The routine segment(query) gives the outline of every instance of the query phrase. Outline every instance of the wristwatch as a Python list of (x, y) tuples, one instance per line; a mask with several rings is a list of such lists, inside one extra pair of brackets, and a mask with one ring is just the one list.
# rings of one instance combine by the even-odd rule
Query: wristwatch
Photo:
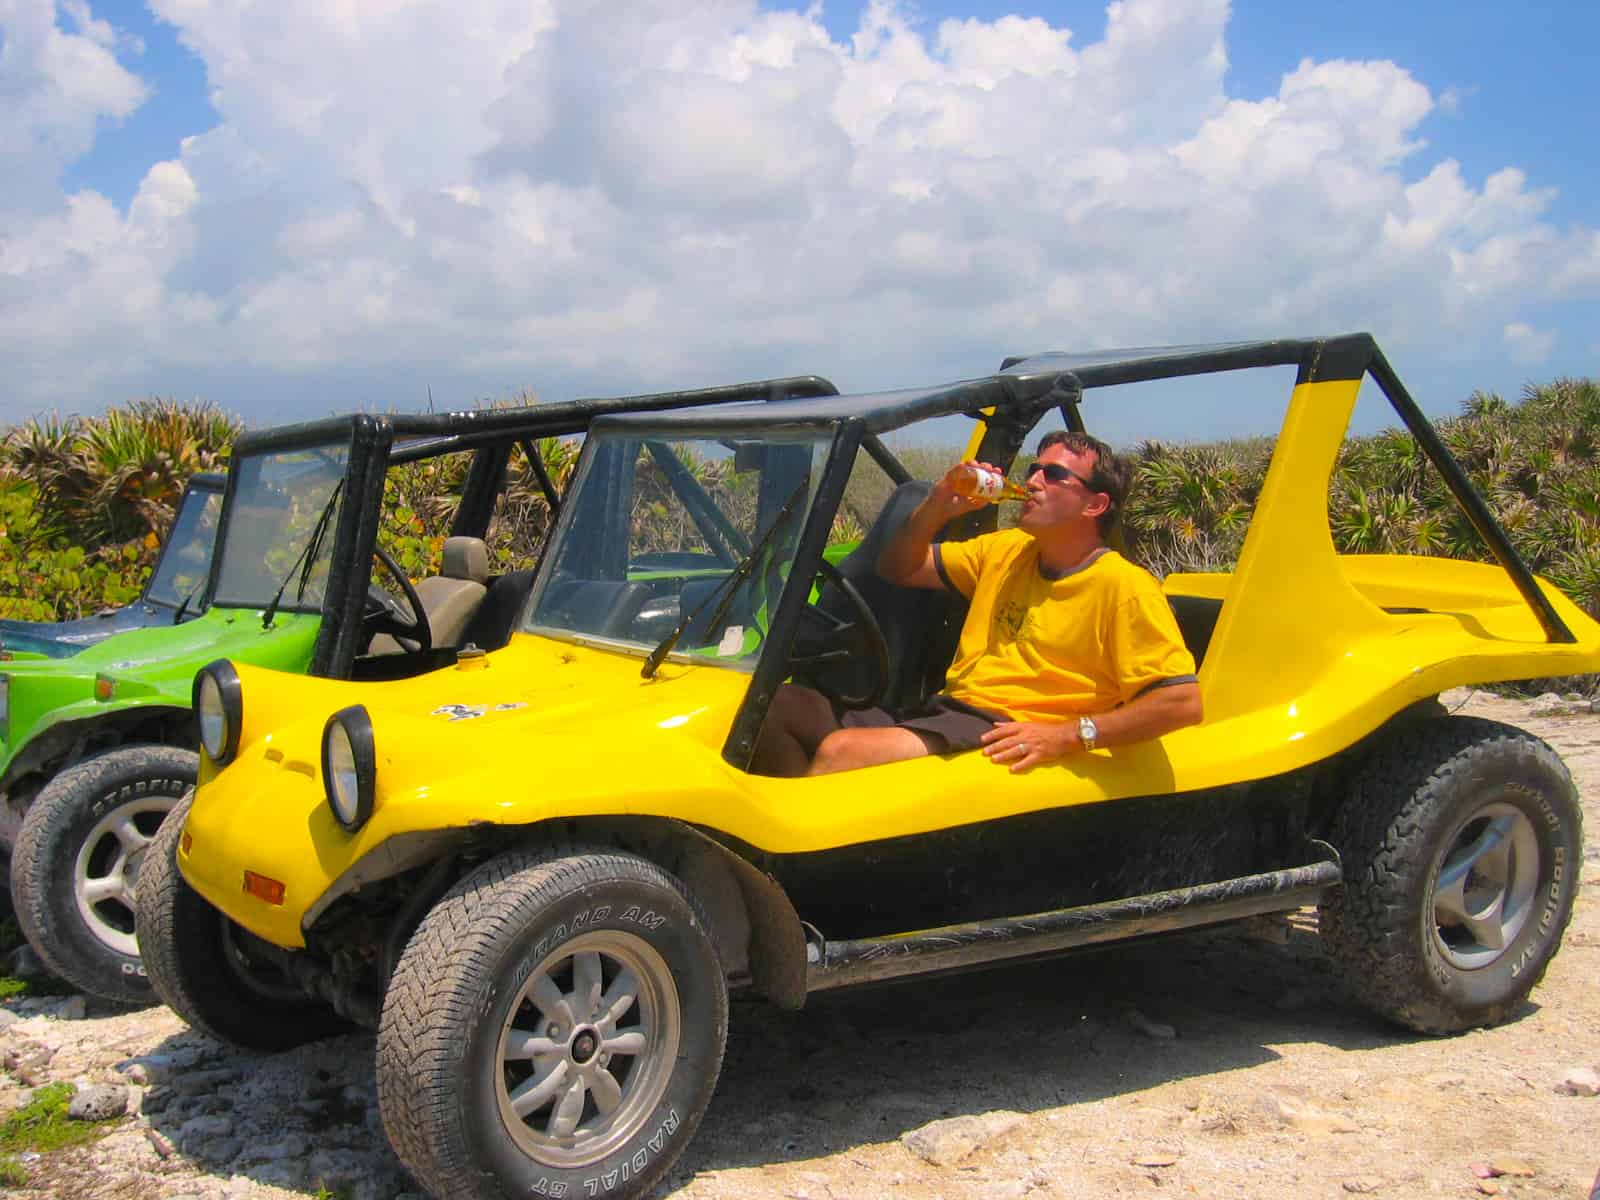
[(1098, 726), (1091, 716), (1081, 716), (1078, 721), (1078, 730), (1081, 744), (1085, 750), (1094, 750), (1096, 746), (1096, 741), (1098, 734)]

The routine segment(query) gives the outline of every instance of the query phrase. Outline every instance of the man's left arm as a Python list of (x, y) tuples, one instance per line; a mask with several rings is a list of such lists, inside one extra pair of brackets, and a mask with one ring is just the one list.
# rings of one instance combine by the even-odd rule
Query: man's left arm
[[(1092, 718), (1096, 726), (1095, 748), (1123, 746), (1155, 738), (1201, 721), (1203, 714), (1198, 682), (1182, 682), (1151, 688), (1128, 703)], [(1084, 748), (1077, 718), (1057, 723), (1000, 722), (982, 736), (984, 754), (998, 764), (1008, 765), (1013, 773), (1083, 752)]]

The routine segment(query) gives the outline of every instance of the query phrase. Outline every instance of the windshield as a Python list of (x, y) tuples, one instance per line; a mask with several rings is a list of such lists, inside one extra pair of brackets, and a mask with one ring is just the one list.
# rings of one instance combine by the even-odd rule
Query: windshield
[[(751, 668), (787, 575), (826, 453), (826, 443), (815, 436), (731, 440), (650, 438), (632, 434), (592, 436), (526, 623), (528, 632), (597, 639), (650, 651), (685, 618), (694, 615), (676, 647), (694, 659)], [(758, 561), (724, 606), (724, 583), (755, 546)]]
[(174, 608), (182, 607), (187, 599), (191, 613), (208, 574), (222, 501), (221, 493), (209, 489), (191, 488), (184, 496), (145, 592), (146, 602)]
[(222, 541), (221, 560), (214, 604), (231, 607), (266, 608), (283, 588), (279, 609), (319, 612), (327, 579), (338, 515), (336, 508), (348, 456), (347, 443), (248, 456), (233, 463), (237, 479)]

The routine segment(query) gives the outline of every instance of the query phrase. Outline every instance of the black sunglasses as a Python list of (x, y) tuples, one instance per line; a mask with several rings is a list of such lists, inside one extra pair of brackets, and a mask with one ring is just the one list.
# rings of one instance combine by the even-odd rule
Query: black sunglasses
[(1047, 481), (1057, 484), (1064, 484), (1070, 480), (1076, 480), (1091, 492), (1096, 490), (1087, 478), (1062, 465), (1051, 463), (1043, 463), (1035, 461), (1028, 466), (1024, 477), (1030, 479), (1037, 473), (1043, 473)]

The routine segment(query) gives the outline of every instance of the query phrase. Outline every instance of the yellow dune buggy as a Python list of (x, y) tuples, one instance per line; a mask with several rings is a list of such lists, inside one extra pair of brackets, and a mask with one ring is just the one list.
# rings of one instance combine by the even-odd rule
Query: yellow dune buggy
[[(1324, 937), (1359, 1000), (1411, 1029), (1448, 1033), (1512, 1015), (1555, 953), (1573, 905), (1582, 845), (1580, 808), (1568, 773), (1549, 747), (1515, 728), (1445, 715), (1437, 694), (1461, 685), (1600, 670), (1600, 625), (1529, 571), (1367, 334), (1331, 338), (1021, 358), (985, 378), (914, 390), (603, 417), (593, 423), (553, 537), (508, 644), (487, 653), (466, 645), (443, 670), (385, 683), (304, 678), (218, 661), (197, 677), (202, 781), (151, 849), (137, 895), (139, 939), (155, 987), (192, 1024), (247, 1047), (281, 1048), (348, 1022), (375, 1026), (381, 1116), (400, 1158), (440, 1197), (638, 1197), (656, 1184), (695, 1131), (720, 1071), (731, 988), (795, 1008), (820, 989), (987, 965), (1318, 903)], [(1049, 413), (1080, 429), (1094, 391), (1132, 382), (1288, 365), (1299, 374), (1236, 570), (1167, 576), (1163, 585), (1198, 663), (1206, 721), (1158, 739), (1012, 775), (972, 752), (811, 779), (760, 778), (747, 767), (777, 686), (802, 679), (847, 704), (911, 704), (938, 688), (962, 616), (956, 596), (891, 587), (873, 571), (877, 552), (928, 485), (911, 479), (883, 436), (933, 418), (970, 418), (973, 456), (1006, 467)], [(1380, 387), (1480, 533), (1494, 563), (1336, 554), (1327, 519), (1330, 476), (1363, 378)], [(867, 525), (852, 525), (842, 499), (862, 476), (880, 476), (887, 499)], [(971, 536), (996, 518), (991, 508), (948, 536)]]

